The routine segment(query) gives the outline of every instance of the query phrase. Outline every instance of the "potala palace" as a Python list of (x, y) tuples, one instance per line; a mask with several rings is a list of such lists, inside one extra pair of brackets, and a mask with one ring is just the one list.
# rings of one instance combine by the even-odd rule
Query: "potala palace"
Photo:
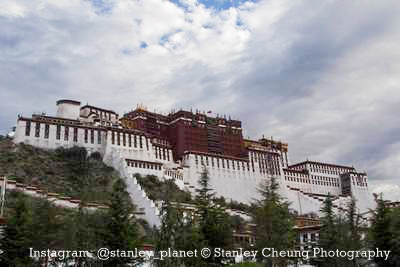
[(204, 113), (187, 111), (182, 110), (165, 115), (150, 112), (141, 106), (121, 117), (113, 111), (88, 105), (82, 106), (80, 102), (69, 100), (61, 100), (57, 102), (57, 116), (33, 115), (29, 118), (19, 115), (13, 141), (47, 149), (62, 147), (84, 146), (89, 152), (99, 152), (103, 157), (104, 162), (118, 170), (126, 180), (130, 195), (135, 204), (143, 211), (148, 222), (153, 225), (159, 225), (159, 212), (156, 204), (148, 198), (133, 176), (137, 173), (144, 175), (152, 174), (164, 179), (173, 179), (180, 188), (194, 192), (200, 175), (204, 168), (208, 170), (211, 184), (217, 195), (240, 202), (249, 203), (258, 197), (258, 187), (265, 180), (275, 176), (279, 182), (281, 195), (291, 202), (291, 207), (300, 214), (313, 213), (319, 214), (323, 201), (328, 193), (334, 196), (334, 207), (337, 212), (343, 211), (352, 195), (355, 199), (360, 213), (366, 212), (374, 206), (373, 198), (368, 189), (368, 178), (366, 173), (359, 172), (353, 167), (309, 161), (291, 164), (288, 155), (288, 144), (264, 138), (257, 140), (244, 139), (240, 121), (218, 116), (212, 117)]

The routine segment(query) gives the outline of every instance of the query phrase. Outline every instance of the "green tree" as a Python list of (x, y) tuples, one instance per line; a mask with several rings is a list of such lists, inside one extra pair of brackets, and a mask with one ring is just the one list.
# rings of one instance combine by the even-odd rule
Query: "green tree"
[(392, 238), (390, 242), (391, 251), (389, 261), (392, 266), (400, 267), (400, 209), (398, 206), (397, 208), (393, 208), (390, 214), (391, 216), (391, 228)]
[[(386, 206), (384, 201), (381, 196), (377, 201), (377, 207), (374, 214), (372, 225), (370, 231), (371, 245), (371, 249), (379, 248), (381, 250), (390, 251), (393, 249), (392, 245), (396, 243), (396, 238), (393, 237), (393, 233), (394, 231), (392, 223), (392, 211)], [(393, 262), (393, 253), (386, 262), (384, 258), (377, 257), (373, 259), (378, 267), (384, 266), (386, 267), (397, 266), (398, 262)], [(394, 249), (398, 251), (399, 249), (395, 247)], [(399, 233), (398, 228), (397, 229), (397, 233)]]
[[(177, 238), (177, 233), (180, 229), (179, 228), (179, 221), (181, 220), (181, 216), (176, 208), (171, 204), (169, 196), (170, 196), (170, 191), (167, 187), (166, 194), (166, 198), (163, 202), (161, 210), (161, 226), (159, 230), (156, 235), (156, 253), (170, 249), (177, 250), (178, 241)], [(175, 267), (180, 265), (181, 263), (180, 259), (176, 257), (169, 257), (155, 262), (157, 267)]]
[[(105, 246), (110, 250), (116, 251), (117, 250), (121, 250), (125, 251), (132, 250), (139, 245), (139, 238), (136, 223), (134, 220), (133, 214), (134, 208), (130, 200), (129, 195), (126, 190), (126, 184), (121, 178), (115, 181), (111, 195), (111, 199), (106, 218), (107, 222), (103, 233)], [(132, 261), (132, 259), (120, 257), (114, 257), (104, 262), (104, 266), (125, 266), (127, 263)]]
[[(256, 248), (260, 251), (265, 248), (273, 248), (280, 251), (285, 251), (293, 249), (293, 245), (295, 234), (293, 230), (294, 222), (289, 210), (290, 203), (280, 196), (278, 191), (279, 187), (275, 177), (273, 177), (268, 181), (263, 182), (259, 189), (261, 199), (256, 201), (253, 205), (254, 206), (253, 215), (253, 219), (256, 226)], [(284, 258), (261, 258), (261, 260), (265, 266), (287, 266), (288, 259)]]
[[(347, 251), (358, 251), (363, 249), (362, 234), (362, 228), (361, 217), (359, 213), (357, 213), (356, 206), (356, 200), (352, 197), (348, 205), (347, 209), (346, 220), (346, 224), (348, 227), (348, 233), (346, 237), (345, 243), (343, 245)], [(355, 258), (351, 260), (349, 266), (357, 266), (359, 259)]]
[[(78, 250), (83, 251), (92, 249), (94, 248), (90, 247), (91, 241), (89, 237), (90, 237), (90, 231), (93, 229), (88, 228), (87, 222), (86, 219), (87, 219), (86, 212), (83, 207), (84, 203), (80, 203), (78, 211), (75, 215), (75, 220), (74, 220), (76, 224), (75, 229), (76, 239), (75, 249)], [(82, 265), (85, 260), (84, 258), (77, 258), (76, 261), (76, 265), (77, 267)]]
[[(178, 221), (178, 226), (180, 230), (177, 233), (177, 247), (179, 250), (190, 251), (196, 251), (194, 250), (200, 251), (204, 246), (205, 248), (204, 242), (204, 238), (201, 231), (200, 227), (195, 217), (188, 214), (187, 216)], [(185, 266), (199, 267), (203, 266), (207, 266), (207, 262), (201, 257), (200, 256), (196, 257), (187, 257), (183, 258), (183, 262)]]
[[(332, 251), (337, 249), (339, 240), (338, 231), (339, 230), (336, 223), (337, 219), (334, 213), (333, 208), (333, 202), (332, 197), (329, 193), (324, 202), (324, 204), (321, 210), (322, 216), (320, 220), (321, 226), (319, 237), (319, 246), (326, 251)], [(321, 266), (337, 266), (337, 259), (332, 257), (324, 257), (317, 260)]]
[[(211, 187), (207, 170), (206, 171), (205, 167), (198, 182), (199, 187), (196, 191), (196, 202), (198, 217), (198, 222), (201, 235), (203, 239), (202, 243), (213, 251), (216, 248), (229, 248), (232, 243), (232, 229), (229, 216), (221, 206), (214, 203), (213, 199), (215, 195)], [(208, 260), (207, 258), (208, 266), (219, 266), (221, 262), (222, 258), (215, 258), (213, 254)]]
[[(49, 249), (64, 249), (63, 244), (60, 244), (60, 240), (63, 240), (60, 237), (60, 230), (63, 223), (60, 214), (60, 210), (56, 208), (53, 204), (46, 199), (38, 198), (40, 199), (32, 199), (33, 205), (32, 204), (33, 211), (32, 224), (30, 229), (32, 236), (32, 247), (36, 250), (42, 251)], [(41, 263), (47, 263), (48, 258), (40, 258)]]
[(0, 247), (3, 252), (0, 256), (0, 261), (2, 266), (13, 266), (17, 267), (22, 266), (31, 266), (32, 262), (32, 258), (30, 258), (29, 249), (32, 245), (32, 215), (28, 205), (24, 196), (18, 195), (15, 208), (15, 212), (8, 218), (4, 230), (4, 234), (0, 243)]

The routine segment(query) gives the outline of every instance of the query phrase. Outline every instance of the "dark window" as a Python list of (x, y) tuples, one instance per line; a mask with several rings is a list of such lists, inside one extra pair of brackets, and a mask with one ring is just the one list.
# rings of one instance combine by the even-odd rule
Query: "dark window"
[(128, 136), (128, 143), (130, 148), (132, 144), (131, 140), (131, 136), (132, 137), (130, 133)]
[(142, 136), (139, 136), (139, 142), (140, 148), (143, 148), (142, 140)]
[(28, 121), (26, 123), (25, 135), (28, 136), (30, 136), (30, 131), (31, 123), (32, 122)]
[(112, 144), (115, 144), (115, 134), (116, 133), (112, 132)]
[(85, 134), (84, 139), (85, 143), (88, 143), (88, 129), (85, 129)]
[(117, 145), (120, 145), (120, 132), (117, 132)]
[(48, 139), (49, 137), (49, 124), (46, 124), (45, 127), (45, 133), (44, 138)]
[(74, 142), (77, 142), (78, 140), (78, 128), (74, 128), (73, 139)]
[(56, 139), (59, 140), (60, 140), (61, 134), (61, 125), (57, 125), (56, 135)]
[(40, 137), (40, 123), (38, 122), (36, 122), (35, 127), (35, 137)]
[(98, 130), (98, 144), (101, 144), (101, 132), (102, 131)]
[(123, 137), (123, 146), (126, 146), (126, 134), (124, 133), (122, 133)]
[(95, 130), (91, 129), (91, 134), (90, 139), (91, 137), (91, 143), (94, 144), (94, 131)]
[(136, 149), (137, 145), (137, 142), (136, 135), (133, 136), (134, 140), (134, 146)]
[[(147, 150), (149, 150), (149, 147), (148, 138), (145, 137)], [(165, 159), (165, 158), (164, 157), (164, 159)]]
[(69, 127), (65, 126), (64, 136), (64, 140), (67, 141), (68, 141), (69, 135)]

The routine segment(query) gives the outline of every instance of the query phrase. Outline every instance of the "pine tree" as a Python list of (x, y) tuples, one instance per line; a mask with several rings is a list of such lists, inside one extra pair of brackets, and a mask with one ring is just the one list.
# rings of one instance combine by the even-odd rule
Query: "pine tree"
[(27, 205), (25, 197), (19, 194), (16, 202), (15, 213), (11, 217), (7, 218), (7, 222), (4, 229), (4, 234), (1, 240), (0, 247), (3, 252), (0, 256), (0, 261), (2, 266), (31, 266), (32, 262), (32, 258), (30, 258), (30, 254), (29, 248), (32, 247), (32, 215), (28, 205)]
[[(202, 243), (213, 251), (216, 248), (229, 248), (232, 242), (232, 228), (230, 222), (229, 216), (222, 207), (213, 203), (214, 193), (209, 182), (210, 179), (207, 171), (205, 167), (198, 182), (200, 187), (197, 189), (196, 202), (198, 213), (198, 219), (199, 227), (203, 241)], [(219, 265), (222, 259), (223, 258), (215, 258), (213, 255), (207, 259), (208, 266)]]
[[(129, 195), (126, 190), (126, 184), (121, 178), (115, 181), (111, 195), (111, 202), (107, 214), (107, 223), (103, 233), (105, 246), (110, 250), (114, 251), (118, 250), (125, 251), (133, 250), (137, 246), (139, 241), (137, 228), (133, 216), (134, 207), (130, 201)], [(123, 266), (127, 263), (132, 261), (132, 259), (120, 257), (121, 258), (115, 257), (104, 262), (104, 266)]]
[[(371, 234), (371, 245), (372, 245), (371, 249), (375, 249), (378, 248), (382, 250), (390, 251), (392, 249), (391, 244), (392, 240), (391, 226), (391, 222), (390, 209), (386, 206), (384, 201), (381, 196), (377, 201), (377, 207), (374, 216), (370, 234)], [(397, 266), (395, 265), (391, 265), (390, 261), (386, 261), (382, 258), (376, 257), (374, 260), (378, 267), (384, 267)]]
[[(76, 249), (82, 251), (93, 249), (90, 247), (89, 236), (88, 231), (90, 231), (87, 227), (86, 220), (85, 222), (86, 213), (83, 208), (84, 203), (80, 203), (78, 211), (75, 216), (76, 230)], [(84, 258), (78, 258), (77, 257), (75, 266), (79, 267), (82, 266), (82, 265), (85, 260)]]
[[(59, 237), (60, 229), (63, 223), (59, 219), (57, 208), (50, 202), (46, 199), (33, 199), (33, 216), (31, 232), (32, 234), (32, 247), (36, 250), (42, 251), (49, 249), (62, 249), (65, 247), (57, 247), (57, 241), (61, 239)], [(45, 263), (49, 260), (46, 258), (40, 258), (41, 262)]]
[[(204, 246), (205, 248), (204, 239), (199, 224), (195, 217), (189, 214), (181, 220), (180, 220), (178, 224), (178, 228), (180, 229), (177, 233), (177, 247), (179, 250), (190, 251), (196, 251), (194, 250), (200, 251)], [(197, 257), (189, 257), (183, 258), (183, 262), (184, 266), (198, 267), (207, 266), (207, 262), (199, 256)]]
[[(361, 238), (361, 234), (362, 228), (361, 230), (360, 214), (357, 213), (356, 208), (356, 200), (352, 197), (347, 208), (347, 212), (346, 225), (347, 223), (349, 230), (348, 228), (349, 233), (346, 237), (346, 244), (347, 242), (346, 250), (351, 251), (357, 251), (362, 250), (363, 246)], [(349, 266), (357, 266), (358, 259), (354, 258)]]
[[(337, 219), (334, 213), (333, 208), (332, 196), (329, 193), (324, 202), (324, 205), (321, 211), (323, 215), (320, 220), (321, 226), (320, 233), (319, 246), (326, 251), (332, 251), (338, 249), (338, 228), (336, 227), (336, 223)], [(328, 257), (318, 259), (321, 266), (337, 266), (336, 258)]]
[[(289, 203), (278, 194), (279, 185), (276, 181), (276, 178), (272, 177), (269, 181), (265, 181), (261, 186), (259, 190), (262, 199), (257, 201), (252, 205), (254, 206), (253, 219), (256, 225), (256, 246), (259, 251), (265, 248), (274, 248), (275, 250), (286, 251), (292, 249), (295, 235), (293, 229), (293, 219), (289, 211)], [(283, 258), (272, 258), (261, 258), (265, 265), (266, 266), (287, 266), (287, 259)]]
[(396, 267), (400, 267), (400, 207), (393, 208), (391, 212), (391, 228), (392, 238), (390, 242), (391, 252), (388, 260), (391, 265)]
[[(181, 216), (178, 212), (175, 206), (174, 208), (170, 200), (171, 193), (168, 186), (165, 193), (166, 197), (162, 205), (161, 212), (161, 226), (159, 231), (157, 231), (156, 238), (156, 251), (157, 255), (160, 251), (165, 251), (169, 249), (177, 250), (178, 241), (177, 238), (177, 233), (179, 230), (179, 221), (181, 220)], [(166, 258), (155, 262), (157, 267), (172, 267), (179, 266), (181, 262), (179, 258), (171, 257)]]

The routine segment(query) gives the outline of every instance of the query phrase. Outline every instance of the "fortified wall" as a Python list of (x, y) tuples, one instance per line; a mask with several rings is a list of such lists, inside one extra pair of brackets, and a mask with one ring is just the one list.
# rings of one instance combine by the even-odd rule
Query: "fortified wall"
[(155, 175), (162, 179), (172, 179), (182, 189), (192, 192), (196, 189), (200, 175), (205, 168), (209, 172), (211, 185), (218, 196), (223, 196), (228, 200), (232, 200), (249, 204), (259, 197), (258, 188), (262, 183), (275, 177), (280, 187), (280, 193), (292, 203), (291, 208), (300, 214), (311, 213), (319, 213), (325, 197), (329, 194), (334, 196), (334, 207), (337, 212), (343, 211), (351, 197), (356, 198), (360, 212), (365, 212), (374, 205), (372, 196), (368, 190), (368, 178), (366, 173), (359, 172), (353, 167), (307, 161), (290, 165), (288, 154), (288, 144), (270, 139), (248, 140), (242, 137), (241, 122), (222, 116), (211, 117), (201, 112), (178, 111), (165, 115), (149, 112), (141, 107), (120, 117), (114, 111), (87, 105), (81, 107), (80, 102), (69, 100), (61, 100), (57, 102), (57, 116), (33, 115), (29, 117), (18, 116), (13, 142), (24, 143), (47, 149), (78, 146), (85, 147), (90, 153), (99, 152), (103, 157), (105, 163), (117, 169), (126, 180), (131, 197), (135, 204), (144, 211), (149, 222), (153, 225), (159, 225), (159, 212), (155, 204), (151, 201), (133, 178), (134, 174)]

